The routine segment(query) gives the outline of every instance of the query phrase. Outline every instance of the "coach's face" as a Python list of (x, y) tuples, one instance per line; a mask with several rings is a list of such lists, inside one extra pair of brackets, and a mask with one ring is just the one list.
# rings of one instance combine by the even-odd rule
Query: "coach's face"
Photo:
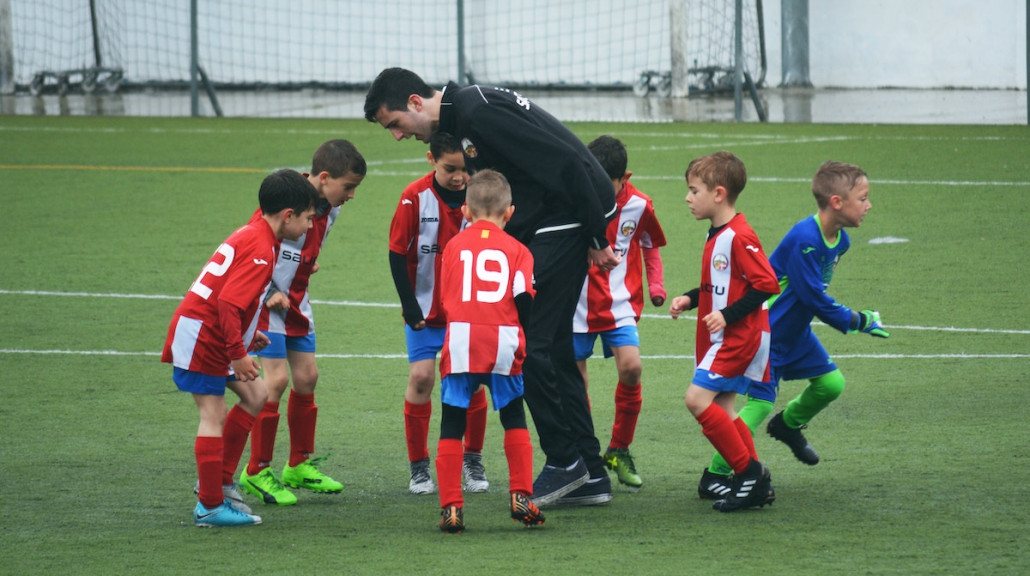
[(409, 99), (405, 110), (387, 110), (385, 105), (379, 109), (375, 116), (376, 120), (399, 141), (413, 136), (421, 142), (428, 143), (433, 127), (433, 121), (424, 110), (422, 98), (417, 95), (412, 95)]

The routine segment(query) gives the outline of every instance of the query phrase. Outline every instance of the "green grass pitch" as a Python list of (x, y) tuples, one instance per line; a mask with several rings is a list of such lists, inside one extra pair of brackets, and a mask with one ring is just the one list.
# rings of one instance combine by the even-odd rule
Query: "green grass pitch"
[[(824, 461), (806, 468), (763, 432), (755, 437), (759, 452), (772, 471), (778, 497), (772, 508), (723, 515), (696, 497), (697, 480), (713, 451), (682, 403), (692, 366), (694, 319), (669, 320), (665, 309), (648, 308), (640, 326), (644, 364), (644, 404), (633, 449), (645, 486), (636, 494), (616, 486), (613, 501), (605, 507), (548, 511), (547, 525), (527, 531), (506, 517), (506, 471), (499, 421), (491, 413), (484, 456), (492, 493), (468, 496), (465, 535), (440, 534), (437, 499), (408, 495), (401, 401), (407, 377), (402, 326), (386, 258), (389, 222), (402, 186), (429, 170), (422, 143), (395, 143), (385, 130), (361, 120), (293, 120), (0, 117), (0, 204), (3, 214), (0, 297), (0, 574), (589, 574), (1022, 574), (1030, 570), (1030, 444), (1023, 406), (1030, 404), (1030, 322), (1027, 223), (1030, 219), (1030, 132), (1026, 127), (706, 124), (572, 124), (583, 141), (607, 132), (626, 142), (635, 184), (652, 197), (670, 243), (662, 252), (670, 295), (696, 286), (706, 223), (693, 221), (683, 201), (685, 165), (695, 156), (726, 148), (744, 159), (751, 179), (738, 204), (770, 252), (793, 223), (816, 210), (808, 185), (817, 166), (827, 158), (857, 163), (870, 173), (872, 207), (830, 289), (843, 304), (880, 310), (892, 337), (887, 341), (815, 328), (847, 377), (847, 390), (807, 431)], [(350, 138), (370, 162), (368, 176), (335, 224), (312, 283), (320, 356), (318, 452), (332, 454), (324, 469), (346, 485), (340, 496), (301, 494), (298, 506), (278, 509), (249, 500), (265, 522), (255, 528), (199, 530), (192, 526), (196, 408), (175, 386), (158, 356), (173, 308), (218, 243), (251, 215), (262, 176), (278, 167), (308, 168), (313, 149), (329, 138)], [(597, 434), (605, 444), (610, 433), (615, 375), (612, 361), (590, 360), (591, 394)], [(286, 459), (287, 434), (283, 417), (275, 459), (280, 468)], [(802, 383), (785, 382), (779, 406), (799, 391)]]

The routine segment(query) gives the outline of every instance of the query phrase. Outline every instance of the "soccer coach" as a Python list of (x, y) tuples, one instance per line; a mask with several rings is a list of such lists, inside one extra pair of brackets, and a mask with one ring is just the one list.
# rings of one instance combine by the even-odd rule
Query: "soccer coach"
[(461, 87), (452, 82), (439, 91), (429, 86), (416, 74), (403, 68), (384, 69), (372, 84), (365, 99), (365, 118), (386, 128), (398, 141), (412, 136), (426, 143), (434, 130), (449, 132), (460, 142), (470, 172), (491, 167), (509, 179), (516, 210), (505, 230), (529, 247), (534, 257), (534, 282), (537, 293), (526, 330), (528, 354), (524, 364), (525, 394), (547, 462), (534, 483), (533, 500), (539, 507), (555, 503), (561, 498), (596, 478), (589, 498), (574, 498), (581, 503), (603, 503), (611, 499), (611, 489), (594, 430), (584, 383), (573, 358), (572, 320), (589, 265), (609, 269), (619, 262), (606, 240), (606, 225), (617, 209), (611, 181), (583, 143), (557, 119), (516, 92), (502, 88), (476, 85)]

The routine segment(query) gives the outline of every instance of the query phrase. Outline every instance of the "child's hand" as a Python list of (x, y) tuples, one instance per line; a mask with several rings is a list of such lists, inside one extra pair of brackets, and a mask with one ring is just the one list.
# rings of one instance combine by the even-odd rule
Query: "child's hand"
[(254, 358), (248, 355), (231, 361), (232, 368), (237, 380), (241, 382), (248, 382), (257, 379), (260, 374), (258, 365)]
[(711, 334), (714, 333), (726, 327), (726, 321), (721, 311), (715, 311), (705, 316), (702, 320)]
[(266, 307), (270, 310), (283, 310), (289, 308), (289, 300), (287, 295), (282, 292), (276, 292), (267, 299), (265, 303)]
[(256, 331), (254, 336), (250, 347), (250, 351), (258, 352), (263, 349), (270, 344), (270, 338), (264, 332)]
[(652, 304), (656, 307), (661, 307), (665, 301), (665, 297), (660, 295), (656, 295), (651, 297)]
[(688, 296), (683, 295), (673, 298), (669, 309), (670, 315), (674, 320), (677, 319), (682, 312), (690, 308), (691, 304), (691, 298)]

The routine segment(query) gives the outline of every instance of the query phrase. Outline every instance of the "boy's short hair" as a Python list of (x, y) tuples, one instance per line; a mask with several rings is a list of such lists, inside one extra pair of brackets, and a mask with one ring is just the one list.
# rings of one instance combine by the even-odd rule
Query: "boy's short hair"
[(692, 175), (699, 179), (711, 190), (720, 185), (726, 189), (728, 202), (734, 203), (747, 184), (747, 176), (745, 165), (739, 158), (727, 151), (720, 151), (693, 159), (688, 166), (685, 175), (687, 179)]
[(276, 214), (286, 209), (290, 209), (299, 214), (315, 207), (319, 198), (316, 190), (306, 177), (293, 169), (280, 169), (265, 177), (259, 189), (259, 203), (263, 215)]
[(486, 217), (502, 216), (512, 203), (511, 189), (509, 183), (502, 173), (490, 169), (486, 169), (477, 172), (471, 176), (466, 193), (466, 204), (471, 214), (475, 216)]
[(436, 160), (445, 154), (457, 152), (462, 152), (461, 146), (456, 137), (448, 132), (436, 131), (431, 134), (429, 142), (430, 152)]
[(343, 139), (334, 139), (323, 143), (315, 152), (312, 159), (312, 168), (311, 173), (316, 175), (322, 172), (326, 172), (333, 178), (340, 178), (349, 173), (354, 173), (361, 176), (366, 176), (367, 168), (365, 159), (351, 142)]
[(627, 151), (624, 145), (620, 140), (608, 135), (602, 135), (597, 138), (588, 144), (588, 148), (612, 181), (620, 178), (625, 175), (628, 163)]
[(413, 93), (428, 99), (433, 96), (435, 90), (427, 84), (415, 73), (403, 68), (396, 67), (384, 69), (372, 83), (366, 96), (364, 107), (365, 118), (370, 122), (376, 122), (376, 114), (384, 105), (388, 111), (402, 111), (406, 109), (409, 98)]
[(812, 187), (812, 192), (816, 199), (818, 207), (822, 209), (828, 207), (830, 198), (835, 195), (845, 198), (861, 179), (868, 179), (866, 172), (857, 165), (834, 161), (826, 161), (819, 168), (813, 178)]

